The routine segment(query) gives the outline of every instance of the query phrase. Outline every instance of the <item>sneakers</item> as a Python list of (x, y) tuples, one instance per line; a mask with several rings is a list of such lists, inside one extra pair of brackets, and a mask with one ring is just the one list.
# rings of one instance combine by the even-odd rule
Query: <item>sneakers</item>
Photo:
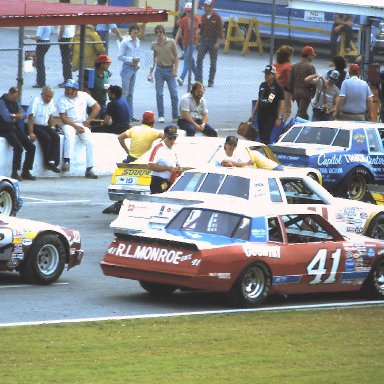
[(65, 172), (69, 171), (70, 170), (70, 166), (69, 162), (64, 162), (63, 166), (62, 167), (62, 171)]
[(164, 117), (159, 117), (158, 120), (159, 123), (164, 123)]
[(23, 172), (22, 170), (21, 176), (22, 180), (32, 180), (30, 181), (36, 180), (36, 177), (31, 174), (29, 170), (24, 170)]
[(183, 86), (184, 82), (181, 78), (177, 78), (177, 82), (179, 86)]
[(48, 163), (46, 166), (47, 169), (55, 173), (60, 173), (60, 169), (53, 164), (55, 163)]
[(98, 179), (98, 177), (94, 172), (92, 169), (88, 171), (86, 171), (85, 176), (85, 178), (92, 179)]
[(178, 118), (173, 118), (172, 121), (174, 123), (178, 123), (179, 118), (178, 120)]
[(208, 83), (208, 87), (214, 87), (214, 82), (213, 81)]
[(13, 171), (15, 172), (12, 172), (11, 178), (16, 179), (14, 180), (22, 181), (22, 178), (17, 171)]

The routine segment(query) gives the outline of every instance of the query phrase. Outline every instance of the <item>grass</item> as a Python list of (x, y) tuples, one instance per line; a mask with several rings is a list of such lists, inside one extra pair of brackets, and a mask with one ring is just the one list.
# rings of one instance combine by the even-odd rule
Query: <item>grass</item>
[(338, 310), (269, 312), (117, 321), (90, 323), (0, 328), (1, 345), (0, 360), (1, 384), (67, 383), (117, 383), (266, 383), (271, 384), (330, 383), (368, 383), (375, 382), (384, 375), (384, 368), (382, 362), (384, 333), (382, 323), (384, 316), (384, 307), (371, 307)]

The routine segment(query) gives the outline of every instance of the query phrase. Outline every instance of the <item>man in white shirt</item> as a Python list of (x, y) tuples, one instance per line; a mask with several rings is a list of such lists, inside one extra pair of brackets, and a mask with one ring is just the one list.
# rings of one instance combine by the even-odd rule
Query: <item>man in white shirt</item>
[(148, 167), (151, 171), (151, 179), (150, 190), (152, 194), (165, 192), (170, 187), (172, 176), (180, 174), (180, 167), (179, 167), (176, 154), (173, 149), (174, 144), (177, 137), (177, 126), (169, 125), (164, 128), (164, 137), (163, 141), (154, 147), (149, 158)]
[(194, 136), (196, 132), (202, 132), (205, 136), (217, 137), (218, 133), (213, 127), (208, 124), (208, 111), (206, 102), (203, 96), (205, 91), (203, 84), (199, 82), (195, 82), (192, 86), (191, 91), (180, 98), (179, 111), (180, 116), (178, 123), (179, 128), (186, 131), (187, 136)]
[(60, 162), (60, 137), (54, 128), (54, 114), (56, 109), (52, 99), (54, 94), (53, 90), (48, 85), (42, 88), (41, 95), (34, 98), (27, 111), (27, 123), (28, 135), (32, 142), (39, 140), (42, 148), (45, 167), (50, 170), (56, 173), (60, 173), (58, 166)]
[[(90, 123), (98, 114), (100, 110), (100, 106), (87, 92), (78, 91), (79, 85), (77, 81), (69, 78), (64, 85), (65, 93), (58, 101), (58, 112), (63, 123), (62, 128), (64, 135), (64, 163), (61, 171), (68, 171), (70, 168), (70, 161), (74, 146), (75, 136), (78, 135), (86, 147), (86, 167), (85, 178), (96, 179), (97, 175), (93, 172), (93, 144), (91, 131), (89, 130)], [(87, 107), (91, 108), (91, 112), (87, 116)]]
[(249, 155), (244, 151), (242, 152), (236, 151), (237, 146), (238, 142), (238, 138), (234, 136), (227, 136), (225, 142), (223, 149), (219, 150), (215, 156), (212, 162), (215, 166), (224, 167), (247, 167), (253, 164), (253, 163), (250, 159)]
[(128, 105), (131, 121), (139, 121), (133, 114), (133, 95), (137, 71), (140, 67), (140, 41), (138, 38), (140, 31), (138, 24), (132, 24), (129, 28), (129, 35), (123, 39), (120, 47), (118, 59), (123, 62), (122, 69), (120, 73), (122, 80), (122, 84), (123, 96), (126, 100)]

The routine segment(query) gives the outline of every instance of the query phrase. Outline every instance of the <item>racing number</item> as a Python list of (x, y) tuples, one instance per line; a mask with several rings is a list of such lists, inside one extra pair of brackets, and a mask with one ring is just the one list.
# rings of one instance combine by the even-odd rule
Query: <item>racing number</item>
[[(330, 272), (329, 273), (325, 267), (327, 256), (327, 249), (320, 249), (315, 256), (307, 266), (307, 274), (316, 276), (309, 284), (313, 284), (326, 283), (324, 284), (334, 283), (336, 279), (336, 275), (340, 260), (341, 254), (341, 249), (337, 249), (336, 251), (331, 254), (332, 264)], [(326, 280), (322, 281), (323, 274), (330, 273), (328, 278)]]

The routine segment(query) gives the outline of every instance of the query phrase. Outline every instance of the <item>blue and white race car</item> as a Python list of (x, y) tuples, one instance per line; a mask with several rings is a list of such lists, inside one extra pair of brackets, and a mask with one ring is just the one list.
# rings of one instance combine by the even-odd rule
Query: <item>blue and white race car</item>
[(313, 122), (294, 125), (271, 147), (279, 161), (285, 165), (300, 166), (316, 168), (322, 175), (324, 187), (333, 194), (357, 200), (363, 200), (367, 191), (367, 184), (384, 184), (384, 147), (383, 143), (384, 135), (384, 124), (380, 123), (336, 121), (328, 122)]
[(19, 181), (8, 177), (0, 176), (0, 214), (10, 216), (15, 216), (20, 209), (22, 205), (23, 201), (20, 195)]

